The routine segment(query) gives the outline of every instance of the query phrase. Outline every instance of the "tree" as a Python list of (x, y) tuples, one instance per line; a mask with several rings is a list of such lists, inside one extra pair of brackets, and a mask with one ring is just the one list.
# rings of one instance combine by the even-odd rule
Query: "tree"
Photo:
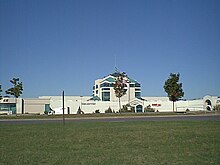
[(114, 85), (114, 89), (116, 97), (119, 99), (119, 107), (120, 109), (118, 110), (121, 110), (121, 102), (120, 98), (126, 94), (127, 89), (125, 89), (126, 85), (126, 79), (125, 81), (126, 75), (123, 71), (123, 73), (118, 73), (116, 79), (115, 83), (112, 85)]
[(180, 98), (184, 96), (184, 93), (182, 87), (182, 83), (179, 83), (179, 79), (180, 75), (179, 73), (177, 74), (175, 74), (171, 73), (169, 78), (165, 81), (164, 87), (165, 93), (166, 91), (168, 98), (169, 96), (169, 100), (173, 102), (173, 113), (174, 111), (174, 103), (180, 99)]
[(16, 98), (18, 98), (23, 92), (23, 86), (22, 82), (19, 82), (19, 78), (14, 78), (11, 80), (10, 81), (13, 85), (13, 87), (8, 89), (9, 90), (4, 91), (7, 92), (5, 93), (13, 96)]

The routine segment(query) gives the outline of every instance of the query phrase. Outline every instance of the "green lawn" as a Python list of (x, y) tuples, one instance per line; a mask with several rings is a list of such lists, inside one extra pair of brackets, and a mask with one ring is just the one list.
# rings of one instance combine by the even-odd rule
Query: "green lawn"
[(220, 164), (220, 122), (216, 121), (180, 121), (178, 122), (106, 122), (92, 123), (88, 122), (80, 123), (67, 123), (66, 125), (58, 124), (14, 125), (0, 125), (0, 164), (29, 164), (55, 164), (59, 165), (64, 164), (91, 164), (110, 164), (117, 165), (128, 164), (132, 165), (137, 164), (186, 164), (198, 165), (207, 164)]

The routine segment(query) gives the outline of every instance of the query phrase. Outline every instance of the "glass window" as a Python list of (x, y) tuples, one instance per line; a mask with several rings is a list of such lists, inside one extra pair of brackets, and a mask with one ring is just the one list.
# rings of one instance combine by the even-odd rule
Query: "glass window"
[(141, 98), (141, 92), (135, 92), (135, 97), (137, 98)]
[(108, 83), (104, 83), (99, 86), (103, 87), (113, 87), (113, 84)]
[(101, 89), (103, 87), (105, 87), (105, 83), (104, 83), (100, 85)]
[(45, 111), (48, 112), (50, 111), (50, 104), (45, 104)]
[(11, 114), (16, 114), (16, 104), (14, 103), (6, 103), (8, 104), (2, 103), (4, 104), (0, 104), (0, 111), (10, 111), (13, 113)]
[(138, 82), (137, 84), (136, 82), (135, 87), (141, 87), (141, 86)]
[(102, 90), (110, 90), (110, 88), (102, 88)]
[(102, 92), (102, 101), (110, 101), (110, 92)]

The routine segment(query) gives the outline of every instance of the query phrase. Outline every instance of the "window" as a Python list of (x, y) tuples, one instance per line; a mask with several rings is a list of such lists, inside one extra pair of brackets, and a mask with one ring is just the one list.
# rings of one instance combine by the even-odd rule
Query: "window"
[(110, 90), (110, 88), (102, 88), (102, 90)]
[(135, 87), (135, 84), (130, 84), (130, 87)]
[(141, 89), (139, 88), (135, 88), (135, 91), (141, 91)]
[(96, 85), (96, 90), (98, 87), (98, 85)]
[(14, 103), (2, 103), (4, 104), (0, 104), (0, 111), (10, 111), (13, 113), (11, 114), (16, 114), (16, 104)]
[(137, 84), (136, 82), (135, 87), (141, 87), (141, 86), (138, 82)]
[(102, 101), (110, 101), (110, 92), (102, 92)]
[(50, 104), (45, 104), (45, 111), (48, 112), (50, 111)]
[(103, 87), (113, 87), (113, 84), (108, 83), (104, 83), (99, 86)]
[(135, 92), (135, 97), (137, 98), (141, 98), (141, 92)]

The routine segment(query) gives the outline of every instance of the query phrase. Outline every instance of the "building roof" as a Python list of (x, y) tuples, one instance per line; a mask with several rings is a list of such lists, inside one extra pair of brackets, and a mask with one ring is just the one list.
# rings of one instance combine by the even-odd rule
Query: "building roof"
[(139, 83), (137, 81), (128, 77), (130, 83)]
[(107, 81), (111, 83), (115, 82), (115, 79), (111, 77), (109, 77), (105, 78), (102, 82)]
[(120, 72), (115, 72), (111, 74), (110, 75), (114, 77), (118, 77), (120, 74)]
[(96, 101), (100, 101), (101, 99), (97, 96), (93, 96), (93, 97), (88, 100), (91, 100)]
[[(120, 74), (121, 73), (117, 71), (113, 73), (104, 78), (102, 82), (107, 81), (112, 83), (115, 82), (115, 78), (119, 76)], [(128, 79), (130, 83), (139, 83), (135, 80), (130, 78), (126, 75), (126, 76)]]

